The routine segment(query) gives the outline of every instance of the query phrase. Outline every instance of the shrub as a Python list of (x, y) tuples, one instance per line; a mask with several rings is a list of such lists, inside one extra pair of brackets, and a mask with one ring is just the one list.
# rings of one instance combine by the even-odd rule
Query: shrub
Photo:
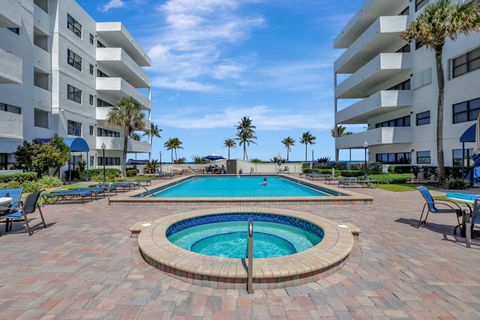
[(49, 176), (45, 176), (35, 181), (30, 182), (26, 182), (20, 186), (24, 188), (24, 192), (29, 193), (56, 187), (60, 186), (64, 183), (58, 178)]
[(306, 169), (305, 168), (304, 173), (311, 173), (328, 174), (332, 174), (332, 169), (321, 169), (317, 168), (315, 169)]
[(138, 173), (138, 169), (132, 168), (131, 169), (127, 169), (126, 172), (126, 176), (128, 177), (132, 177), (137, 175)]
[[(374, 162), (369, 162), (368, 165), (368, 173), (371, 174), (379, 174), (383, 172), (383, 165), (382, 163)], [(359, 170), (364, 171), (365, 169), (365, 164), (363, 163), (353, 163), (350, 165), (350, 169), (353, 170)]]
[(410, 174), (407, 173), (403, 174), (377, 174), (369, 175), (369, 178), (376, 181), (381, 184), (402, 184), (407, 182), (413, 179), (414, 178), (413, 174)]
[(337, 174), (343, 177), (360, 177), (365, 175), (365, 172), (360, 170), (339, 170)]
[(463, 190), (468, 188), (468, 187), (467, 183), (463, 180), (459, 179), (455, 179), (453, 180), (449, 180), (446, 185), (446, 188), (452, 190)]
[[(103, 179), (103, 168), (95, 168), (89, 170), (89, 173), (91, 180), (98, 181), (102, 181)], [(121, 171), (120, 169), (112, 168), (106, 168), (105, 173), (106, 171), (106, 178), (108, 181), (112, 181), (116, 178), (121, 176)]]
[(25, 182), (28, 181), (35, 181), (37, 178), (37, 173), (33, 172), (21, 172), (21, 173), (1, 174), (0, 175), (0, 183), (4, 183), (17, 182), (20, 184)]
[(412, 173), (413, 171), (413, 167), (411, 166), (391, 166), (388, 168), (388, 172), (390, 173), (403, 174), (408, 173)]

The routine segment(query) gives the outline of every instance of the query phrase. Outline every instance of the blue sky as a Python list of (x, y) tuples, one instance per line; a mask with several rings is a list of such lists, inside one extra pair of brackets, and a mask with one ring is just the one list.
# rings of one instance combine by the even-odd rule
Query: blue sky
[[(317, 144), (313, 146), (315, 157), (334, 156), (334, 142), (329, 132), (333, 125), (333, 104), (332, 65), (341, 52), (333, 49), (333, 39), (364, 0), (339, 1), (335, 0), (166, 0), (111, 0), (97, 1), (77, 0), (98, 21), (122, 21), (145, 49), (152, 59), (152, 66), (147, 70), (153, 81), (153, 120), (164, 130), (162, 140), (154, 140), (153, 157), (157, 158), (160, 150), (168, 160), (168, 154), (163, 148), (163, 141), (176, 136), (184, 142), (184, 150), (179, 150), (179, 155), (190, 160), (192, 156), (213, 153), (227, 154), (222, 146), (224, 139), (236, 136), (234, 126), (242, 116), (250, 116), (257, 127), (258, 144), (249, 146), (249, 158), (269, 159), (279, 153), (286, 154), (280, 140), (290, 135), (297, 140), (290, 159), (301, 161), (304, 157), (304, 146), (297, 143), (302, 132), (309, 130), (317, 137)], [(232, 157), (242, 158), (241, 148), (232, 151)], [(354, 158), (362, 159), (361, 153), (355, 153)], [(349, 158), (346, 152), (341, 158)]]

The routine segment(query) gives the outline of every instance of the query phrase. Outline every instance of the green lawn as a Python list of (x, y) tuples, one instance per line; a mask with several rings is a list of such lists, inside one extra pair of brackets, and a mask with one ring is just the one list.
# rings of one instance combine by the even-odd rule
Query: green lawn
[(416, 191), (415, 186), (416, 185), (400, 184), (377, 184), (379, 185), (375, 185), (375, 188), (393, 192), (407, 192)]

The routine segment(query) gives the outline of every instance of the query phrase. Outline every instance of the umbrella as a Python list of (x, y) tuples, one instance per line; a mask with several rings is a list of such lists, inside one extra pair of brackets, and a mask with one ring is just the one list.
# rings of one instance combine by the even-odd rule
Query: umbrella
[(211, 154), (205, 157), (204, 158), (204, 159), (212, 161), (221, 160), (225, 159), (224, 157), (218, 154)]

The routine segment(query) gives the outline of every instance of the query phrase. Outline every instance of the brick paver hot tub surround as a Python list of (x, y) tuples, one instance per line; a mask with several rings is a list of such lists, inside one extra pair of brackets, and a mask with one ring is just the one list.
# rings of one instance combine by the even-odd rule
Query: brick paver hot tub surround
[(242, 259), (231, 259), (204, 255), (182, 249), (169, 241), (166, 234), (169, 227), (177, 222), (196, 217), (236, 213), (269, 214), (298, 218), (321, 228), (324, 234), (321, 242), (312, 248), (302, 252), (282, 257), (254, 259), (253, 275), (254, 287), (259, 288), (275, 288), (291, 286), (319, 280), (323, 276), (330, 274), (337, 269), (345, 262), (353, 248), (354, 240), (351, 229), (345, 225), (340, 225), (328, 219), (298, 211), (267, 208), (249, 207), (229, 207), (216, 209), (198, 210), (169, 216), (156, 220), (151, 223), (142, 223), (141, 226), (145, 226), (138, 238), (139, 247), (142, 255), (148, 263), (178, 278), (198, 285), (219, 288), (230, 288), (245, 289), (247, 278), (247, 273), (245, 263)]
[[(254, 295), (249, 295), (243, 290), (202, 287), (173, 278), (146, 263), (139, 253), (137, 239), (130, 237), (129, 227), (140, 221), (153, 221), (165, 216), (188, 211), (225, 207), (225, 204), (154, 204), (108, 205), (104, 199), (80, 205), (50, 205), (43, 208), (47, 229), (40, 228), (29, 238), (21, 223), (16, 223), (11, 233), (4, 234), (4, 228), (0, 224), (0, 319), (180, 319), (363, 319), (480, 319), (480, 248), (478, 236), (470, 249), (465, 248), (464, 239), (452, 235), (456, 220), (455, 215), (432, 215), (427, 225), (417, 230), (416, 225), (424, 201), (418, 192), (394, 193), (382, 190), (356, 189), (357, 192), (376, 198), (373, 205), (327, 205), (284, 203), (261, 204), (261, 207), (297, 210), (341, 223), (351, 222), (363, 231), (344, 266), (333, 274), (314, 282), (287, 288), (256, 290)], [(32, 214), (32, 226), (39, 221), (38, 214)]]

